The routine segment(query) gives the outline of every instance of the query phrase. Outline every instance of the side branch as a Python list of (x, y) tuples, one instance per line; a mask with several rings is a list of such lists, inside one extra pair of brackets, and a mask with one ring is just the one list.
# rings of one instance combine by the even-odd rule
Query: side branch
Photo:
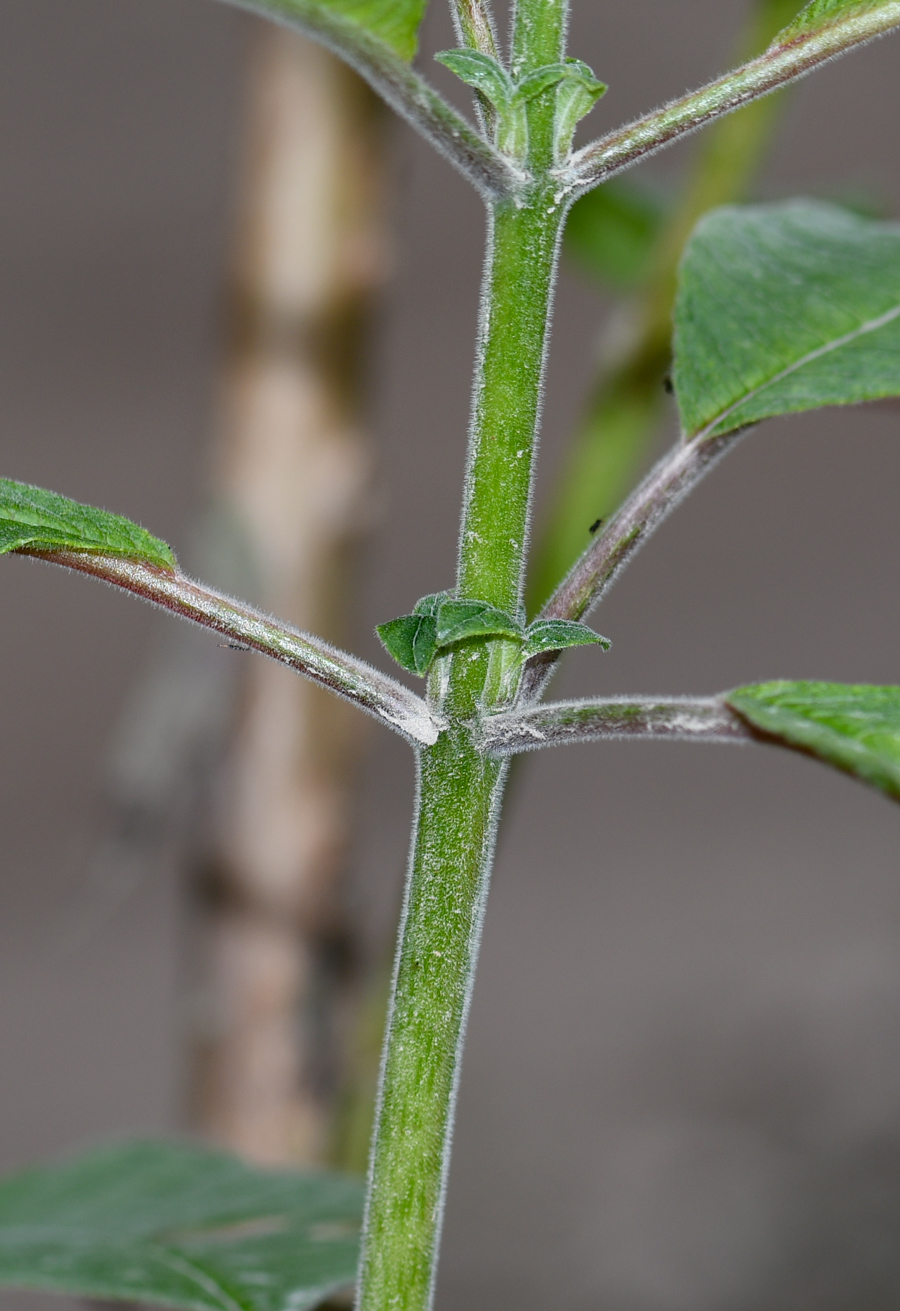
[[(539, 619), (582, 619), (610, 588), (620, 573), (663, 520), (696, 485), (722, 455), (735, 444), (741, 432), (733, 432), (722, 436), (677, 444), (651, 471), (575, 564), (540, 613)], [(520, 704), (535, 700), (551, 676), (560, 655), (557, 651), (533, 658), (526, 668), (519, 694)]]
[(714, 120), (754, 100), (778, 90), (829, 61), (900, 26), (900, 0), (887, 0), (881, 4), (780, 44), (776, 43), (763, 55), (693, 93), (688, 94), (588, 145), (574, 155), (563, 177), (570, 193), (577, 195), (595, 187), (617, 173)]
[(480, 748), (492, 756), (508, 756), (531, 750), (602, 739), (651, 738), (714, 742), (743, 742), (757, 740), (753, 730), (719, 698), (692, 698), (661, 700), (650, 698), (619, 698), (553, 703), (520, 711), (487, 717), (482, 724)]
[(451, 0), (451, 8), (455, 25), (464, 44), (494, 58), (499, 58), (498, 45), (493, 17), (487, 0)]
[(282, 663), (373, 715), (416, 745), (434, 745), (444, 725), (432, 714), (424, 700), (400, 683), (363, 662), (238, 601), (218, 593), (181, 575), (110, 555), (64, 551), (23, 553), (90, 575), (117, 586), (172, 613), (196, 623)]
[(474, 126), (441, 98), (436, 91), (386, 44), (358, 25), (310, 0), (226, 0), (231, 4), (271, 19), (319, 41), (356, 70), (396, 113), (405, 119), (467, 177), (486, 198), (494, 199), (515, 195), (526, 181), (498, 151), (480, 135)]

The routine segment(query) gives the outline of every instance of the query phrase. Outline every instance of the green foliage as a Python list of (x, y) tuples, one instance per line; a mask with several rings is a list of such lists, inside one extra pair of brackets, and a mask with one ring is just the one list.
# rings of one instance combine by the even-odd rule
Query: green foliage
[(467, 85), (478, 91), (498, 110), (506, 110), (514, 94), (514, 84), (509, 74), (495, 58), (475, 49), (461, 48), (439, 52), (434, 57)]
[(109, 554), (170, 571), (176, 568), (176, 560), (170, 548), (138, 525), (120, 516), (73, 501), (52, 492), (12, 480), (0, 479), (0, 553), (20, 551), (65, 551)]
[(522, 623), (501, 610), (485, 602), (464, 600), (460, 601), (448, 599), (441, 604), (437, 613), (437, 644), (439, 648), (449, 647), (461, 641), (477, 637), (495, 637), (522, 638)]
[(599, 645), (605, 650), (609, 650), (612, 644), (608, 639), (594, 632), (583, 623), (564, 620), (540, 620), (532, 623), (526, 631), (526, 639), (523, 655), (524, 659), (549, 651), (559, 651), (573, 647), (587, 645)]
[[(610, 642), (568, 617), (583, 614), (718, 451), (699, 439), (724, 435), (772, 415), (900, 394), (900, 229), (809, 202), (716, 212), (699, 225), (686, 251), (677, 303), (675, 385), (689, 447), (676, 446), (601, 533), (597, 517), (661, 400), (676, 256), (696, 214), (712, 202), (741, 195), (747, 172), (733, 163), (762, 140), (759, 129), (720, 137), (712, 168), (660, 232), (659, 218), (619, 187), (593, 200), (594, 234), (581, 242), (605, 278), (633, 288), (642, 282), (654, 251), (655, 277), (644, 287), (642, 343), (630, 365), (600, 390), (595, 418), (617, 437), (602, 489), (592, 485), (578, 533), (599, 534), (547, 608), (553, 617), (525, 626), (522, 599), (541, 392), (558, 243), (568, 199), (738, 105), (784, 86), (815, 64), (900, 23), (900, 0), (815, 0), (780, 34), (781, 48), (570, 155), (574, 127), (606, 90), (585, 63), (565, 57), (567, 0), (518, 0), (512, 12), (512, 75), (493, 57), (490, 16), (480, 0), (459, 0), (462, 31), (483, 31), (483, 48), (445, 52), (440, 59), (478, 93), (484, 136), (449, 106), (409, 65), (427, 0), (234, 0), (318, 38), (342, 56), (473, 181), (492, 209), (456, 591), (425, 596), (411, 612), (377, 628), (383, 644), (403, 667), (421, 676), (445, 653), (427, 701), (367, 666), (176, 576), (170, 549), (128, 521), (19, 483), (0, 483), (0, 550), (107, 553), (152, 565), (169, 575), (108, 567), (106, 574), (183, 614), (246, 639), (369, 710), (412, 740), (419, 751), (419, 806), (384, 1059), (361, 1263), (359, 1311), (427, 1311), (431, 1300), (459, 1064), (506, 769), (478, 737), (491, 713), (524, 705), (518, 724), (531, 714), (548, 662), (524, 663), (541, 653)], [(208, 1311), (307, 1311), (351, 1282), (356, 1268), (362, 1189), (338, 1176), (257, 1172), (213, 1151), (137, 1143), (0, 1183), (0, 1283)], [(761, 735), (829, 762), (900, 799), (900, 689), (775, 682), (736, 690), (726, 703)], [(747, 737), (719, 697), (688, 709), (643, 704), (644, 726), (661, 730)], [(794, 0), (763, 0), (761, 24), (788, 22)]]
[[(276, 6), (290, 16), (293, 12), (301, 23), (314, 18), (317, 11), (326, 18), (331, 15), (344, 19), (385, 43), (405, 60), (411, 60), (416, 53), (418, 32), (429, 0), (279, 0)], [(265, 5), (269, 0), (261, 0)]]
[(778, 205), (717, 210), (699, 224), (685, 252), (675, 313), (675, 385), (685, 433), (690, 437), (723, 434), (772, 416), (830, 405), (843, 405), (900, 394), (900, 225), (872, 222), (830, 205), (809, 201), (796, 201)]
[(650, 269), (657, 241), (667, 214), (667, 206), (661, 194), (649, 187), (623, 179), (614, 179), (605, 185), (587, 193), (577, 201), (570, 212), (565, 234), (565, 252), (579, 268), (603, 285), (619, 290), (631, 290), (643, 282)]
[(356, 1181), (336, 1175), (252, 1169), (226, 1154), (194, 1146), (141, 1142), (116, 1146), (8, 1178), (0, 1184), (0, 1285), (66, 1292), (73, 1295), (155, 1303), (197, 1311), (308, 1311), (354, 1280), (362, 1205), (362, 1187)]
[(888, 7), (883, 0), (812, 0), (776, 39), (776, 44), (783, 44), (797, 37), (824, 27), (835, 21), (856, 16), (870, 10)]
[(726, 700), (749, 724), (783, 744), (809, 754), (881, 790), (894, 799), (900, 801), (900, 687), (807, 682), (777, 681), (740, 688), (728, 694)]
[(562, 163), (570, 149), (577, 124), (590, 113), (596, 103), (607, 92), (608, 86), (596, 78), (591, 68), (581, 61), (569, 58), (563, 62), (564, 73), (560, 80), (556, 98), (554, 137), (554, 154), (558, 163)]
[(561, 159), (570, 144), (575, 127), (608, 88), (596, 79), (588, 65), (576, 59), (566, 59), (538, 67), (515, 81), (496, 58), (474, 49), (460, 48), (438, 53), (435, 58), (486, 99), (496, 111), (499, 119), (498, 144), (507, 154), (524, 159), (528, 145), (528, 128), (525, 108), (529, 101), (557, 86), (554, 137), (556, 158)]
[(611, 645), (608, 639), (597, 634), (582, 623), (564, 620), (537, 621), (526, 627), (523, 621), (485, 602), (454, 599), (445, 592), (423, 597), (411, 613), (378, 626), (376, 630), (381, 641), (391, 656), (405, 669), (422, 677), (426, 674), (436, 656), (465, 641), (505, 638), (520, 643), (519, 664), (537, 654), (583, 645), (599, 645), (606, 650)]

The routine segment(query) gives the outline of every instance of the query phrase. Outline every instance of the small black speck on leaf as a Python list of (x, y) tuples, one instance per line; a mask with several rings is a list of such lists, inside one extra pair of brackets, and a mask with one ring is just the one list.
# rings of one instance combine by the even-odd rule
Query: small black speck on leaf
[(602, 518), (598, 518), (591, 524), (589, 530), (590, 534), (595, 534), (604, 522)]

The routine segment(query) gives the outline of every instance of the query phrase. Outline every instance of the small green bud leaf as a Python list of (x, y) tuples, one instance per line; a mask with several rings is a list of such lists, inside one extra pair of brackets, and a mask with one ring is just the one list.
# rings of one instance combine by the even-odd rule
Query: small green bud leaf
[(462, 48), (440, 52), (434, 58), (443, 64), (465, 83), (478, 91), (502, 114), (510, 102), (514, 89), (513, 82), (506, 70), (492, 57), (477, 50)]
[(376, 626), (376, 632), (386, 650), (401, 667), (419, 676), (425, 676), (436, 653), (436, 620), (431, 614), (410, 614)]
[(570, 59), (565, 61), (564, 74), (557, 91), (554, 133), (554, 150), (557, 161), (562, 162), (570, 150), (577, 125), (591, 110), (608, 89), (607, 85), (597, 79), (588, 65), (578, 60)]
[(523, 652), (523, 660), (544, 652), (557, 651), (571, 647), (587, 645), (599, 645), (604, 650), (609, 650), (611, 646), (609, 639), (596, 633), (583, 623), (565, 620), (547, 620), (533, 622), (526, 630)]
[(815, 757), (900, 800), (900, 687), (825, 683), (779, 681), (739, 688), (725, 696), (726, 702), (753, 727), (769, 735), (771, 739)]
[(451, 597), (452, 593), (448, 591), (443, 591), (436, 593), (427, 595), (421, 598), (415, 605), (413, 609), (413, 615), (426, 615), (430, 617), (435, 617), (442, 603)]
[(51, 552), (66, 551), (113, 555), (172, 572), (176, 567), (175, 555), (166, 544), (127, 519), (104, 510), (84, 505), (49, 491), (12, 480), (0, 479), (0, 553), (23, 551)]
[(445, 600), (437, 610), (437, 644), (440, 649), (464, 640), (477, 637), (505, 637), (522, 640), (524, 636), (522, 624), (501, 610), (485, 602)]
[(515, 101), (519, 103), (526, 103), (538, 95), (563, 81), (568, 76), (568, 68), (566, 63), (561, 62), (542, 66), (525, 75), (515, 86), (514, 95)]

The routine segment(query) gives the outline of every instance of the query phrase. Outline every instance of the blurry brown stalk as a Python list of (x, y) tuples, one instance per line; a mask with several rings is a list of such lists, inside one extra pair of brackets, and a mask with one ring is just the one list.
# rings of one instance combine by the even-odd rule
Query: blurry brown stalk
[[(256, 581), (254, 599), (262, 608), (335, 641), (345, 639), (348, 552), (365, 518), (371, 456), (360, 426), (361, 353), (367, 306), (384, 273), (377, 117), (369, 91), (327, 52), (280, 29), (259, 29), (250, 81), (230, 314), (231, 337), (213, 454), (214, 492), (236, 523)], [(208, 1136), (259, 1162), (320, 1161), (326, 1153), (337, 1070), (335, 990), (353, 942), (340, 895), (348, 828), (348, 797), (362, 729), (353, 710), (289, 672), (257, 658), (234, 656), (245, 661), (235, 716), (215, 792), (211, 854), (203, 872), (204, 1005), (197, 1037), (194, 1121)]]

